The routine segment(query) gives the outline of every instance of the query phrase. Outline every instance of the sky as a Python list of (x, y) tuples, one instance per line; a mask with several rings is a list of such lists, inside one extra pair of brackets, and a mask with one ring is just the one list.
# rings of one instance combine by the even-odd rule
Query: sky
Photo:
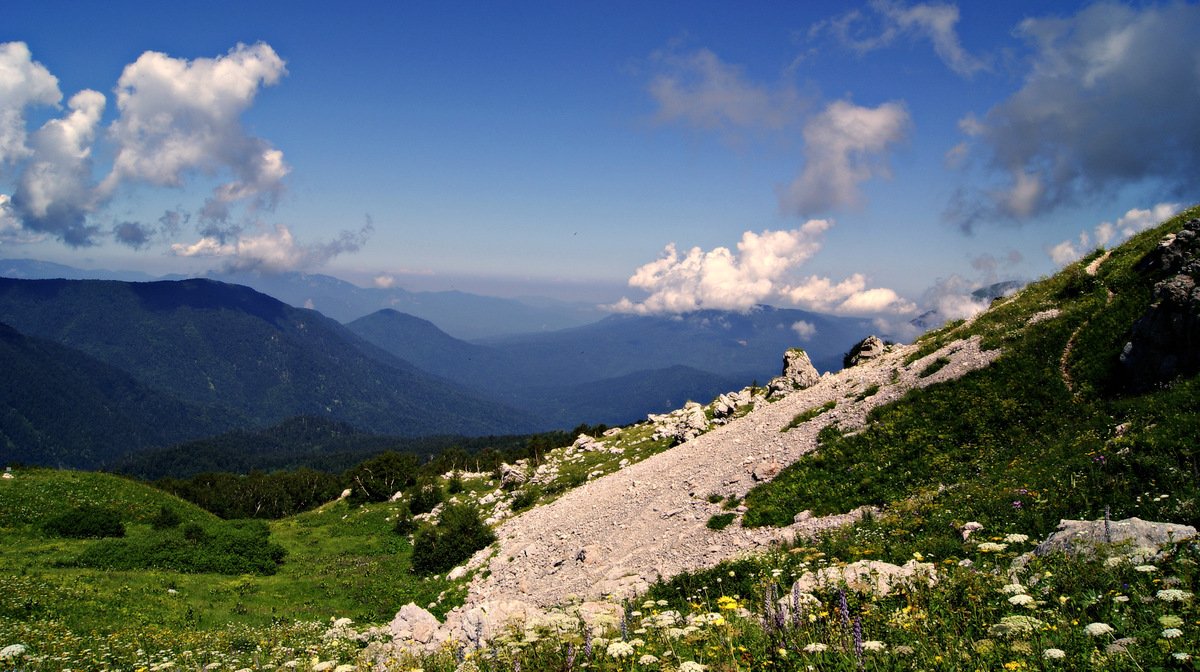
[(195, 274), (224, 269), (331, 274), (359, 285), (584, 300), (622, 312), (668, 314), (704, 308), (742, 310), (761, 303), (902, 322), (932, 307), (954, 318), (981, 309), (966, 294), (993, 281), (1037, 279), (1099, 246), (1110, 246), (1196, 202), (1200, 137), (1200, 4), (1179, 2), (702, 2), (205, 2), (41, 2), (9, 3), (0, 26), (0, 257), (40, 259), (79, 267)]

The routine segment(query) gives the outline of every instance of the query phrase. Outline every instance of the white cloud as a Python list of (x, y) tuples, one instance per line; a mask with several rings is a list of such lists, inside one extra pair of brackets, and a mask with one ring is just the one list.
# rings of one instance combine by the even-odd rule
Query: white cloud
[(238, 118), (250, 107), (261, 88), (277, 83), (286, 72), (284, 62), (268, 44), (260, 43), (250, 46), (239, 44), (225, 55), (216, 58), (178, 59), (159, 52), (147, 52), (125, 68), (117, 85), (117, 105), (120, 115), (109, 131), (118, 146), (112, 170), (102, 185), (110, 193), (121, 181), (136, 180), (164, 186), (178, 186), (193, 172), (212, 175), (228, 171), (233, 179), (217, 187), (205, 209), (210, 218), (222, 219), (228, 216), (227, 207), (232, 202), (251, 199), (258, 205), (272, 206), (283, 190), (282, 180), (289, 170), (281, 152), (265, 141), (247, 134)]
[(778, 129), (796, 122), (804, 106), (800, 97), (790, 85), (784, 84), (773, 88), (749, 82), (739, 67), (725, 63), (710, 50), (701, 49), (689, 54), (681, 55), (674, 52), (658, 52), (652, 56), (652, 62), (660, 70), (648, 84), (648, 90), (659, 106), (656, 116), (660, 121), (669, 122), (682, 121), (694, 127), (707, 130), (760, 129)]
[(854, 273), (838, 283), (828, 278), (812, 275), (795, 284), (781, 288), (781, 296), (794, 305), (811, 311), (841, 314), (865, 314), (885, 312), (898, 313), (911, 313), (916, 307), (890, 289), (884, 288), (867, 289), (867, 277), (860, 273)]
[(1180, 211), (1182, 206), (1177, 203), (1164, 202), (1147, 209), (1130, 209), (1114, 222), (1105, 221), (1097, 225), (1091, 235), (1087, 232), (1081, 232), (1077, 241), (1066, 240), (1048, 248), (1047, 253), (1056, 265), (1064, 266), (1077, 260), (1093, 248), (1093, 237), (1097, 246), (1118, 245), (1139, 232), (1152, 228), (1172, 217)]
[(813, 219), (796, 230), (782, 231), (745, 232), (735, 252), (721, 246), (707, 252), (697, 247), (681, 255), (673, 244), (667, 246), (662, 257), (637, 269), (629, 281), (630, 286), (646, 291), (649, 297), (638, 303), (625, 298), (610, 307), (613, 311), (643, 314), (675, 314), (707, 309), (743, 311), (766, 301), (782, 301), (816, 310), (852, 314), (887, 311), (896, 312), (911, 310), (911, 306), (888, 288), (867, 289), (866, 277), (858, 274), (839, 284), (814, 276), (797, 285), (793, 281), (795, 270), (820, 250), (820, 237), (832, 224), (829, 220)]
[(91, 149), (105, 104), (105, 97), (96, 91), (84, 90), (74, 95), (68, 103), (69, 112), (62, 118), (48, 121), (31, 137), (31, 157), (24, 167), (11, 202), (17, 216), (30, 231), (53, 234), (72, 247), (93, 245), (97, 228), (87, 223), (87, 216), (97, 207), (99, 200), (93, 188)]
[(952, 4), (921, 3), (910, 6), (888, 0), (873, 0), (870, 5), (880, 23), (875, 34), (861, 35), (861, 25), (870, 20), (860, 10), (853, 10), (839, 17), (815, 25), (809, 32), (813, 35), (826, 31), (831, 32), (843, 45), (860, 53), (865, 53), (890, 46), (898, 37), (905, 36), (929, 41), (940, 59), (957, 74), (968, 77), (988, 68), (986, 63), (970, 54), (962, 45), (955, 28), (960, 18), (958, 7)]
[(1023, 87), (979, 118), (964, 119), (962, 124), (993, 169), (1008, 179), (997, 188), (961, 193), (951, 205), (946, 215), (968, 229), (979, 222), (999, 218), (1027, 219), (1082, 200), (1107, 196), (1128, 185), (1149, 185), (1167, 194), (1191, 196), (1200, 167), (1200, 64), (1200, 4), (1175, 3), (1134, 8), (1115, 3), (1096, 3), (1070, 17), (1026, 18), (1018, 29), (1032, 51)]
[(800, 339), (806, 341), (811, 339), (817, 332), (816, 326), (807, 321), (797, 321), (791, 325), (792, 330), (796, 332)]
[(890, 146), (904, 139), (910, 126), (910, 118), (903, 105), (896, 102), (886, 103), (874, 108), (861, 107), (845, 101), (835, 101), (804, 126), (805, 164), (802, 172), (779, 196), (784, 210), (804, 216), (838, 206), (855, 205), (860, 201), (859, 185), (877, 175), (888, 176), (888, 170), (881, 157)]
[(240, 235), (228, 240), (213, 236), (206, 236), (191, 244), (176, 243), (171, 245), (172, 254), (184, 257), (212, 257), (225, 259), (226, 270), (258, 270), (268, 272), (280, 272), (309, 269), (320, 266), (339, 254), (358, 251), (373, 229), (369, 224), (357, 232), (344, 231), (335, 239), (326, 243), (304, 244), (297, 241), (289, 228), (278, 223), (274, 228), (249, 235)]
[(29, 156), (31, 150), (25, 145), (26, 135), (24, 112), (26, 107), (34, 105), (57, 105), (62, 98), (57, 79), (41, 64), (32, 60), (32, 56), (26, 44), (22, 42), (0, 43), (0, 166)]
[(390, 289), (396, 285), (396, 280), (395, 276), (388, 274), (382, 274), (373, 278), (373, 283), (374, 287), (382, 289)]

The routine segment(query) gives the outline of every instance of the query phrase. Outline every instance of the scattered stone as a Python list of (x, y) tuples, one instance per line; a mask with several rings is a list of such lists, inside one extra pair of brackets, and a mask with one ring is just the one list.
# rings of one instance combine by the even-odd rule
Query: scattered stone
[(573, 449), (583, 452), (594, 452), (601, 451), (605, 449), (604, 443), (586, 434), (579, 434), (572, 446)]
[(793, 523), (801, 523), (807, 521), (813, 517), (813, 512), (810, 510), (805, 510), (796, 514), (793, 519)]
[(695, 438), (708, 430), (709, 422), (702, 406), (695, 402), (687, 402), (683, 409), (678, 410), (662, 415), (651, 414), (647, 417), (655, 426), (653, 439), (670, 438), (674, 446)]
[(777, 460), (773, 459), (763, 461), (756, 465), (751, 474), (754, 479), (759, 482), (771, 480), (780, 473), (783, 467)]
[(430, 612), (411, 602), (402, 607), (391, 622), (388, 629), (397, 642), (403, 644), (418, 644), (424, 647), (433, 644), (441, 624)]

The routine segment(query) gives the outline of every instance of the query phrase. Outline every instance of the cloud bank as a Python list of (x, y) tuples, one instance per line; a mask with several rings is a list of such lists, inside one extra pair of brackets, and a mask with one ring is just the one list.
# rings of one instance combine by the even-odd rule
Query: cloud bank
[(1136, 9), (1111, 3), (1098, 3), (1070, 17), (1025, 19), (1017, 30), (1031, 48), (1028, 73), (1021, 89), (979, 118), (967, 118), (962, 125), (986, 163), (1008, 181), (990, 189), (961, 191), (947, 210), (947, 217), (967, 230), (982, 221), (999, 218), (1023, 219), (1041, 215), (1088, 198), (1102, 197), (1128, 185), (1159, 183), (1169, 195), (1180, 196), (1193, 187), (1200, 168), (1200, 47), (1200, 5), (1179, 3)]
[[(815, 311), (843, 314), (900, 313), (913, 311), (913, 306), (890, 289), (882, 288), (868, 289), (866, 277), (858, 273), (840, 282), (814, 276), (798, 280), (794, 271), (821, 249), (821, 236), (833, 224), (828, 220), (813, 218), (797, 229), (785, 231), (744, 232), (735, 252), (723, 246), (706, 252), (697, 246), (681, 255), (674, 244), (669, 244), (660, 258), (638, 268), (629, 280), (629, 286), (645, 291), (649, 296), (638, 303), (626, 298), (608, 307), (613, 311), (640, 314), (677, 314), (706, 309), (745, 311), (758, 304), (776, 301)], [(794, 327), (802, 335), (803, 327)]]

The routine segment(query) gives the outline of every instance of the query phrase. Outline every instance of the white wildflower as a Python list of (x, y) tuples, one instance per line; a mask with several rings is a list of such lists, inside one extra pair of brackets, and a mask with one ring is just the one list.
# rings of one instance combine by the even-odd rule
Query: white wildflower
[(1001, 592), (1012, 595), (1025, 593), (1026, 589), (1022, 584), (1015, 583), (1005, 585), (1001, 588)]
[(659, 659), (653, 655), (649, 654), (644, 654), (638, 659), (638, 663), (645, 666), (654, 665), (658, 663)]
[(681, 663), (678, 668), (679, 672), (705, 672), (708, 666), (689, 660)]
[(1007, 544), (991, 542), (983, 542), (978, 545), (977, 550), (982, 553), (1002, 552), (1007, 548)]
[(1009, 597), (1007, 601), (1014, 606), (1023, 606), (1032, 607), (1036, 606), (1036, 602), (1034, 598), (1026, 594), (1016, 594)]
[(1143, 573), (1150, 573), (1158, 571), (1157, 566), (1146, 564), (1134, 566), (1135, 571)]
[(1185, 662), (1191, 659), (1191, 655), (1185, 652), (1177, 652), (1172, 654), (1173, 658), (1181, 662)]
[(1028, 535), (1022, 534), (1009, 534), (1004, 537), (1004, 541), (1008, 543), (1026, 543), (1029, 539)]
[(1043, 658), (1053, 660), (1057, 660), (1065, 658), (1066, 654), (1064, 650), (1056, 648), (1046, 648), (1042, 654)]
[(26, 647), (21, 644), (12, 644), (0, 649), (0, 660), (8, 661), (9, 660), (14, 660), (24, 655), (26, 651)]
[(1189, 600), (1192, 596), (1192, 593), (1179, 589), (1164, 589), (1157, 591), (1156, 596), (1158, 599), (1166, 602), (1181, 602)]
[(810, 653), (820, 653), (826, 651), (828, 647), (825, 643), (810, 643), (804, 647), (804, 651)]
[(1167, 614), (1159, 617), (1158, 622), (1165, 628), (1176, 628), (1181, 627), (1184, 621), (1179, 615)]
[(862, 642), (862, 647), (864, 651), (880, 652), (886, 649), (886, 645), (884, 642), (877, 640), (868, 640)]
[(622, 658), (633, 655), (634, 651), (633, 646), (626, 642), (620, 641), (615, 641), (607, 646), (606, 652), (610, 657), (617, 658)]
[(1107, 634), (1111, 634), (1114, 630), (1110, 625), (1100, 622), (1093, 622), (1085, 626), (1084, 630), (1089, 636), (1096, 637), (1102, 636)]
[(1175, 628), (1167, 628), (1162, 631), (1162, 637), (1168, 639), (1173, 639), (1182, 636), (1182, 630)]
[(1129, 597), (1122, 594), (1118, 594), (1112, 598), (1114, 602), (1125, 603), (1129, 602)]

